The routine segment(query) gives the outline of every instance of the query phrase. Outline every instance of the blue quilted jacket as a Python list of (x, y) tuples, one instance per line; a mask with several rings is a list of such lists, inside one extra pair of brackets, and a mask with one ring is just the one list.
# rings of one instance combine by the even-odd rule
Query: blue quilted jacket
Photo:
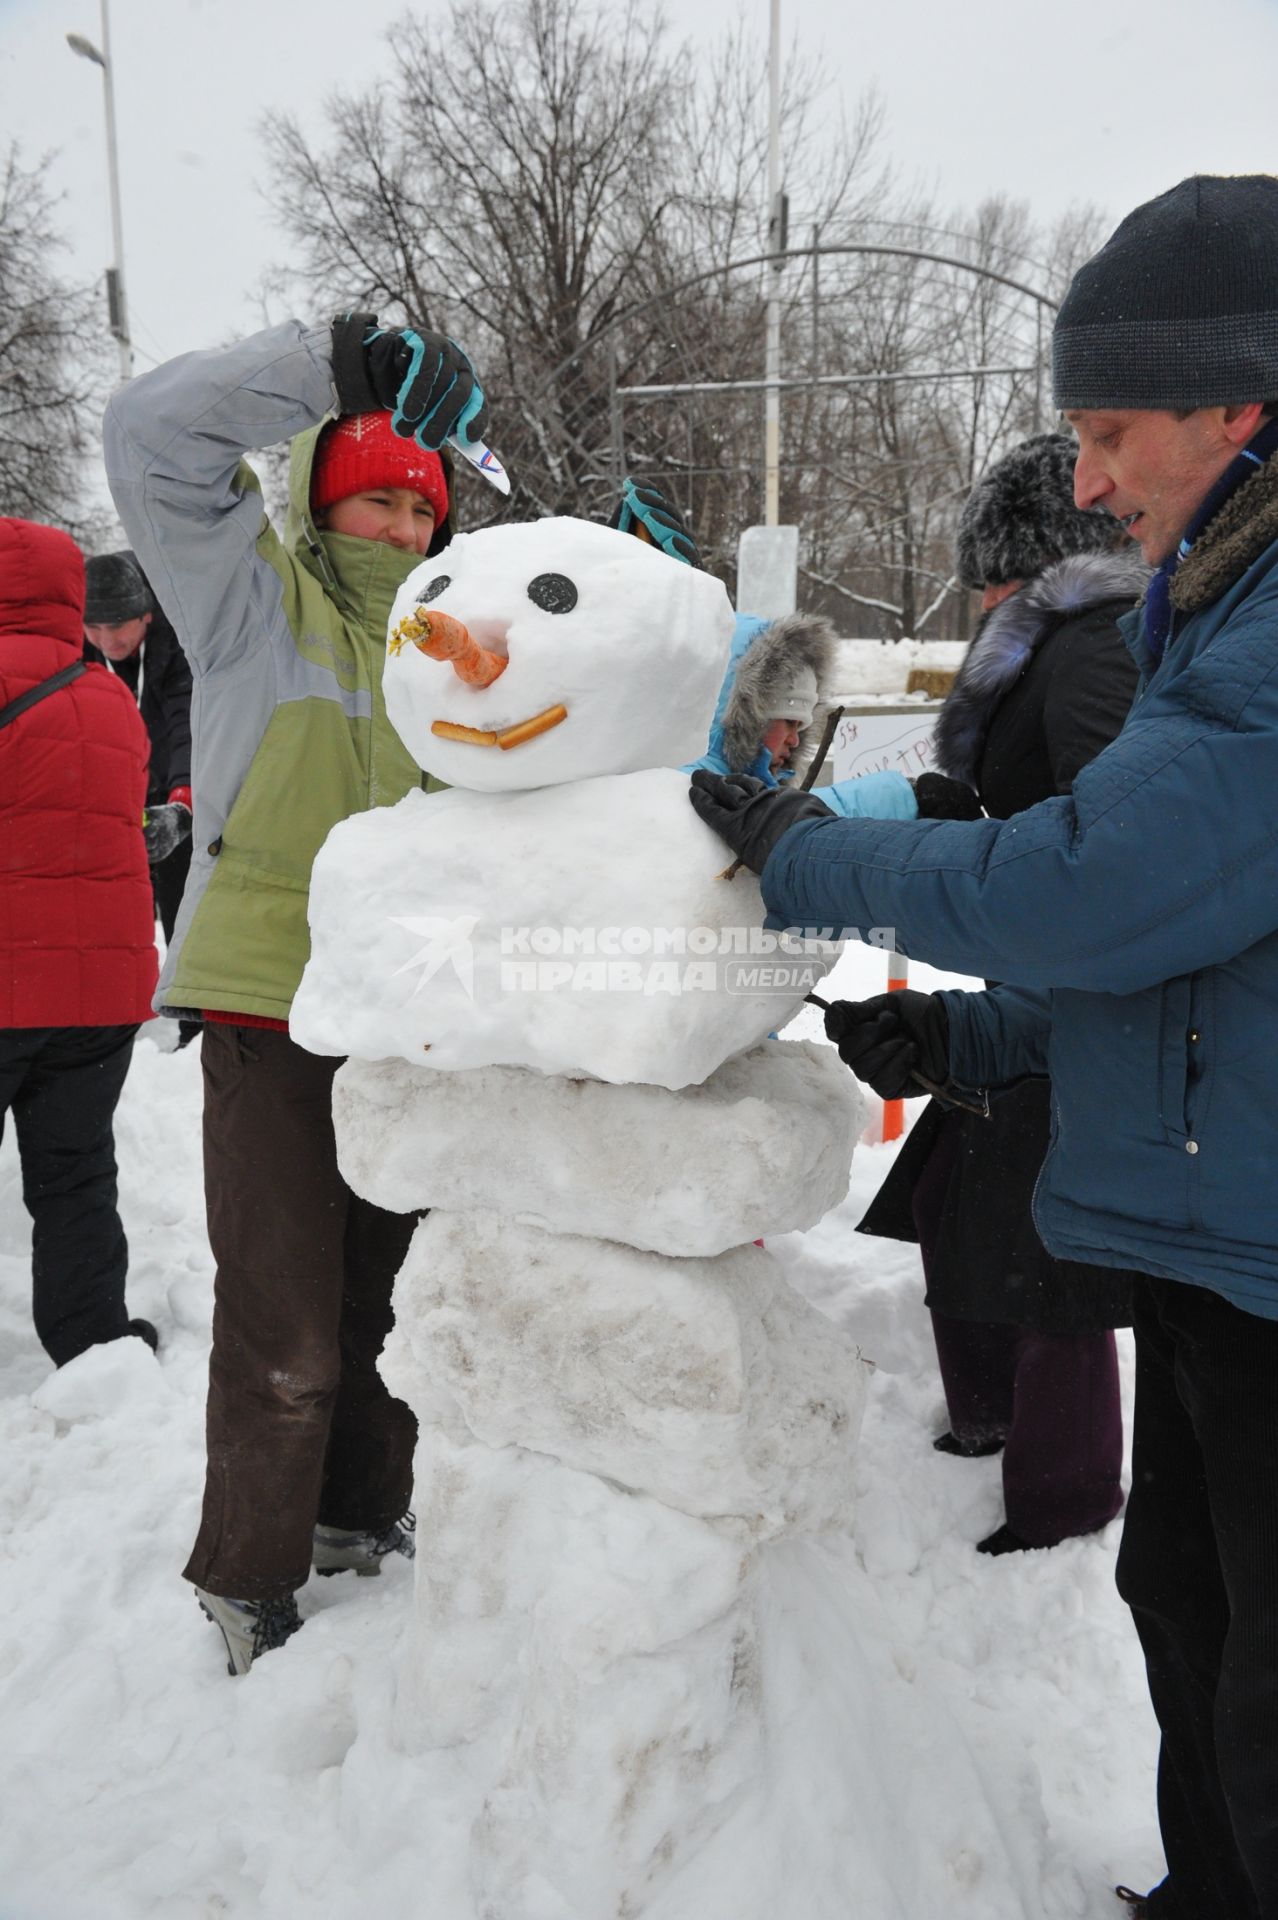
[(1027, 1074), (1050, 1074), (1055, 1102), (1051, 1146), (1035, 1193), (1034, 1220), (1052, 1254), (1206, 1285), (1248, 1312), (1278, 1319), (1278, 542), (1271, 544), (1210, 606), (1176, 617), (1160, 664), (1149, 661), (1141, 614), (1122, 623), (1142, 677), (1130, 718), (1114, 742), (1079, 774), (1071, 795), (1050, 799), (1002, 823), (828, 821), (796, 825), (777, 845), (762, 878), (770, 925), (894, 927), (899, 950), (945, 969), (1018, 981), (1018, 988), (946, 995), (953, 1075), (967, 1086), (997, 1085)]

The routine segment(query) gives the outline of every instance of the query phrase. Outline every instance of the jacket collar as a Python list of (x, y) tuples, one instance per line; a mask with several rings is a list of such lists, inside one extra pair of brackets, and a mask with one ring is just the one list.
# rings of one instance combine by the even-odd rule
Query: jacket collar
[(1217, 598), (1278, 538), (1278, 422), (1269, 422), (1235, 464), (1240, 469), (1234, 485), (1226, 490), (1224, 501), (1211, 508), (1211, 495), (1197, 538), (1182, 541), (1170, 587), (1170, 603), (1179, 611), (1193, 613)]
[(994, 712), (1008, 690), (1024, 672), (1037, 648), (1059, 625), (1062, 618), (1110, 602), (1135, 603), (1143, 591), (1150, 575), (1136, 553), (1131, 550), (1117, 554), (1073, 556), (1053, 563), (984, 617), (938, 718), (936, 737), (937, 766), (948, 776), (974, 785), (977, 767)]
[(401, 586), (422, 562), (422, 556), (379, 542), (326, 532), (318, 536), (332, 594), (344, 613), (366, 630), (384, 637), (392, 607)]

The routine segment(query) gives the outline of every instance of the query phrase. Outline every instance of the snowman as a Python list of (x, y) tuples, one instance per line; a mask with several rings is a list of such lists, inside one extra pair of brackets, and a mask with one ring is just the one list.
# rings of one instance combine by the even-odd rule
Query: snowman
[(292, 1035), (310, 1050), (349, 1056), (335, 1082), (334, 1111), (341, 1168), (356, 1191), (392, 1210), (428, 1209), (399, 1277), (384, 1375), (418, 1415), (416, 1609), (396, 1690), (404, 1746), (458, 1750), (478, 1783), (468, 1871), (475, 1920), (591, 1920), (654, 1913), (767, 1775), (767, 1676), (760, 1650), (760, 1574), (784, 1538), (846, 1527), (866, 1369), (854, 1347), (790, 1288), (759, 1237), (809, 1227), (844, 1197), (862, 1101), (829, 1049), (775, 1040), (835, 951), (777, 945), (752, 875), (725, 879), (723, 846), (692, 812), (680, 766), (701, 751), (727, 657), (733, 615), (721, 584), (625, 534), (568, 518), (464, 534), (408, 578), (391, 615), (383, 694), (391, 721), (424, 771), (448, 790), (416, 792), (336, 827), (314, 864), (311, 957), (292, 1012)]

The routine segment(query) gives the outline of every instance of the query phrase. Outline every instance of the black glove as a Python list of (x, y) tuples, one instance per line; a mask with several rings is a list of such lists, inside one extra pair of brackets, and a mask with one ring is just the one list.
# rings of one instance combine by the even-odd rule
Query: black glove
[(621, 498), (608, 524), (616, 530), (645, 538), (671, 556), (699, 570), (703, 564), (697, 544), (677, 510), (655, 486), (640, 487), (628, 478), (623, 484)]
[(754, 873), (761, 874), (775, 845), (788, 830), (801, 820), (836, 817), (824, 803), (808, 792), (771, 787), (757, 778), (739, 773), (724, 777), (699, 768), (692, 774), (690, 798), (695, 811)]
[(167, 858), (191, 831), (192, 812), (182, 802), (171, 802), (144, 811), (142, 829), (149, 863), (154, 866)]
[(948, 1021), (943, 1002), (938, 996), (903, 988), (858, 1001), (840, 1001), (830, 1006), (825, 1015), (825, 1031), (847, 1066), (885, 1100), (915, 1096), (923, 1090), (912, 1077), (916, 1072), (939, 1088), (950, 1085), (948, 1054)]
[(484, 439), (489, 420), (483, 392), (469, 358), (458, 344), (447, 337), (413, 328), (382, 329), (373, 314), (348, 312), (335, 316), (332, 326), (333, 375), (341, 412), (360, 413), (382, 408), (390, 411), (393, 431), (429, 450), (438, 450), (451, 435), (473, 443)]
[(981, 806), (975, 793), (966, 783), (952, 779), (940, 773), (928, 771), (911, 781), (918, 807), (919, 817), (929, 819), (974, 820), (984, 817)]

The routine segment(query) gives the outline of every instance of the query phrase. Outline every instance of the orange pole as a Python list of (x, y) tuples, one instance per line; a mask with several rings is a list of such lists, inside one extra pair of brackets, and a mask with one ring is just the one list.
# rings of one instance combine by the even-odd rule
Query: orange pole
[[(904, 1131), (904, 1101), (900, 1099), (888, 1099), (883, 1102), (882, 1139), (887, 1143), (901, 1138)], [(891, 950), (888, 955), (888, 969), (887, 986), (889, 992), (904, 989), (908, 982), (908, 959)]]

